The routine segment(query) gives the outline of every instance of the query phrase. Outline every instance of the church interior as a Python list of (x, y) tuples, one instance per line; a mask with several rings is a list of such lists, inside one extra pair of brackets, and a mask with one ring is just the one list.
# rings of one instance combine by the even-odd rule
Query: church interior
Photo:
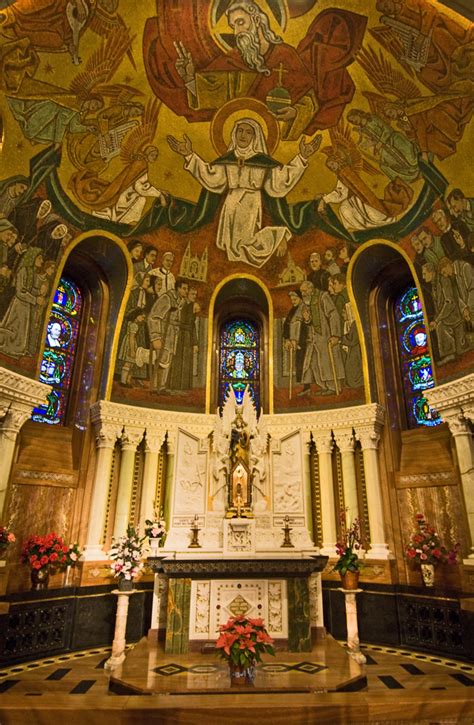
[(240, 723), (255, 716), (262, 722), (473, 724), (474, 716), (474, 525), (474, 178), (470, 161), (474, 139), (474, 10), (467, 0), (25, 0), (0, 0), (0, 720), (1, 724), (51, 723), (54, 717), (74, 723)]

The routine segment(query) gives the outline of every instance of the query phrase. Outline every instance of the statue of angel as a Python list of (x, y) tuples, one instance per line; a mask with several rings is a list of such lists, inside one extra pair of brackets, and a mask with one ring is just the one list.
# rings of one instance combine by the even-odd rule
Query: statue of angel
[(212, 488), (211, 493), (215, 509), (225, 507), (225, 495), (231, 466), (230, 451), (232, 424), (235, 414), (235, 407), (236, 405), (235, 396), (232, 389), (227, 396), (222, 409), (222, 416), (217, 409), (216, 414), (214, 427), (212, 435), (212, 456), (211, 460), (212, 478)]

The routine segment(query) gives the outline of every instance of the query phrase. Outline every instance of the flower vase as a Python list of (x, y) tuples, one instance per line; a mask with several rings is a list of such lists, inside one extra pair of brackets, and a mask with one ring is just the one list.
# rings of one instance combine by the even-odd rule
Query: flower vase
[(133, 590), (133, 586), (134, 584), (132, 579), (127, 579), (123, 577), (120, 577), (118, 583), (118, 590), (122, 592), (128, 592)]
[(420, 564), (421, 568), (422, 578), (424, 586), (429, 587), (434, 587), (434, 564)]
[(252, 663), (247, 666), (237, 665), (230, 660), (229, 661), (229, 669), (231, 686), (253, 686), (254, 684), (256, 673), (256, 668), (255, 663)]
[(48, 565), (38, 569), (32, 569), (30, 574), (32, 586), (31, 589), (33, 591), (37, 591), (45, 589), (48, 587), (50, 573)]
[(158, 553), (158, 550), (163, 547), (160, 546), (161, 542), (161, 539), (156, 537), (149, 537), (149, 544), (150, 548), (153, 553)]
[(344, 574), (340, 573), (341, 582), (343, 590), (358, 590), (360, 571), (348, 571)]

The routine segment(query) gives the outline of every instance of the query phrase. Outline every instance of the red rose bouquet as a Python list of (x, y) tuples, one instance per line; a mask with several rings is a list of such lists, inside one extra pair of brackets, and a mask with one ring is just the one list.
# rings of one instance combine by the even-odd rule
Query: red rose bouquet
[(441, 544), (440, 538), (434, 527), (427, 522), (423, 514), (419, 513), (415, 517), (416, 529), (412, 534), (405, 550), (408, 560), (416, 564), (431, 564), (435, 565), (443, 563), (452, 564), (456, 563), (459, 544), (448, 550), (445, 546)]
[(54, 568), (65, 566), (67, 562), (68, 547), (60, 536), (53, 532), (44, 536), (31, 536), (23, 543), (21, 557), (22, 562), (29, 565), (31, 569), (39, 570), (50, 566)]

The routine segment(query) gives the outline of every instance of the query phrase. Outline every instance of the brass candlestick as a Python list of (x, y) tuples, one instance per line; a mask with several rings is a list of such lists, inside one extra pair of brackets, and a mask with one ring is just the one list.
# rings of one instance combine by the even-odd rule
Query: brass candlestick
[(198, 523), (198, 518), (197, 514), (194, 518), (193, 524), (191, 527), (192, 538), (188, 548), (202, 548), (198, 540), (198, 534), (200, 530)]
[(284, 533), (284, 540), (282, 546), (281, 544), (281, 548), (294, 548), (294, 546), (292, 542), (291, 543), (290, 532), (292, 530), (289, 525), (290, 520), (288, 515), (286, 515), (284, 519), (285, 525), (283, 529), (282, 529)]

